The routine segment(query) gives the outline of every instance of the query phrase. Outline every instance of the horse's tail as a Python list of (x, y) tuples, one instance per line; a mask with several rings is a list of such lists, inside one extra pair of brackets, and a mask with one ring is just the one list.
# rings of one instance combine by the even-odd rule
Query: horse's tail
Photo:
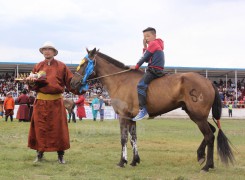
[(212, 110), (213, 120), (219, 129), (217, 139), (217, 151), (222, 163), (228, 165), (230, 161), (233, 165), (234, 159), (235, 161), (231, 146), (229, 145), (232, 145), (228, 138), (225, 135), (221, 129), (220, 121), (222, 110), (222, 104), (221, 99), (219, 95), (218, 89), (216, 88), (214, 84), (213, 83), (213, 87), (215, 91), (215, 96), (214, 101), (212, 106)]

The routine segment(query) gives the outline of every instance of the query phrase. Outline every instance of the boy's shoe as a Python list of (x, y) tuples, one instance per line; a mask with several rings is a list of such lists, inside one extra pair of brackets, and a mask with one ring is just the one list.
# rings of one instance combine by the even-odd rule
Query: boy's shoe
[(137, 121), (143, 119), (148, 113), (146, 109), (147, 108), (142, 108), (144, 109), (140, 109), (138, 115), (131, 120), (133, 121)]

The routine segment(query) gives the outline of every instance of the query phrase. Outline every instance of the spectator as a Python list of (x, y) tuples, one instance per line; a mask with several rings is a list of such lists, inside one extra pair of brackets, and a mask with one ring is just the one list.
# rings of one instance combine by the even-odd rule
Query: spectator
[(100, 121), (103, 121), (104, 119), (104, 112), (105, 104), (103, 98), (103, 96), (100, 96), (99, 99), (99, 107), (100, 117)]
[(8, 91), (7, 96), (4, 101), (5, 118), (6, 123), (8, 120), (9, 115), (10, 117), (11, 122), (13, 121), (14, 107), (15, 105), (14, 100), (12, 96), (12, 94), (13, 93), (9, 92)]
[(98, 95), (95, 95), (95, 97), (92, 101), (91, 105), (90, 105), (92, 108), (93, 119), (95, 122), (97, 118), (97, 114), (99, 109), (99, 102)]
[(230, 102), (228, 106), (228, 109), (229, 117), (232, 117), (232, 106), (233, 106), (231, 102)]
[(79, 95), (79, 99), (74, 103), (77, 105), (77, 115), (79, 118), (79, 120), (83, 120), (81, 119), (85, 117), (86, 119), (86, 114), (84, 106), (85, 99), (83, 95)]
[(19, 103), (19, 107), (18, 109), (16, 118), (19, 119), (19, 122), (27, 122), (29, 119), (29, 108), (28, 106), (29, 102), (29, 98), (28, 98), (26, 90), (23, 90), (22, 94), (18, 97), (17, 102)]

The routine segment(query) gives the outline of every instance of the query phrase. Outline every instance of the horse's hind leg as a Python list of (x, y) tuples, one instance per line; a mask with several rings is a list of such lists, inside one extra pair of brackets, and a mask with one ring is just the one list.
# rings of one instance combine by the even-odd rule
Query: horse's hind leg
[(74, 111), (72, 109), (71, 115), (72, 113), (72, 119), (75, 124), (76, 122), (76, 120)]
[(206, 142), (204, 138), (200, 145), (197, 151), (197, 160), (200, 165), (202, 165), (206, 160), (206, 156), (205, 152), (206, 146)]
[(127, 165), (127, 149), (128, 133), (128, 120), (125, 119), (120, 117), (119, 121), (120, 123), (121, 140), (122, 149), (121, 152), (121, 158), (118, 164), (117, 165), (121, 167), (124, 167), (125, 162)]
[[(203, 140), (199, 147), (197, 151), (197, 160), (201, 166), (206, 160), (206, 156), (205, 152), (206, 146), (207, 145), (205, 139), (203, 139)], [(215, 127), (211, 124), (208, 122), (209, 126), (214, 134), (215, 130), (216, 131)]]
[(137, 139), (136, 126), (136, 122), (132, 121), (131, 121), (129, 126), (130, 140), (133, 150), (133, 159), (130, 165), (132, 166), (136, 166), (138, 162), (139, 164), (140, 162), (140, 158), (138, 153), (137, 144)]
[[(201, 170), (206, 172), (210, 169), (208, 168), (214, 168), (213, 156), (214, 150), (214, 138), (215, 138), (213, 133), (208, 122), (206, 120), (204, 121), (200, 121), (196, 122), (200, 130), (204, 136), (204, 139), (206, 143), (207, 147), (207, 161), (205, 165)], [(203, 144), (204, 146), (204, 143)]]

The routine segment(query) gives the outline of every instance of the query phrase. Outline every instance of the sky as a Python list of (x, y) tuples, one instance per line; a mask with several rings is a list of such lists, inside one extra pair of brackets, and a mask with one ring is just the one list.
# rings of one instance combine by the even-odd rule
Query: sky
[(229, 68), (245, 68), (245, 1), (243, 0), (125, 0), (30, 0), (0, 0), (0, 62), (14, 62), (37, 63), (44, 59), (38, 49), (47, 41), (53, 42), (59, 53), (55, 58), (68, 64), (78, 64), (86, 54), (86, 48), (93, 49), (94, 47), (99, 48), (101, 52), (122, 62), (127, 65), (132, 65), (136, 64), (142, 55), (143, 30), (148, 27), (154, 27), (157, 31), (157, 37), (164, 40), (165, 66), (188, 67), (206, 67)]

